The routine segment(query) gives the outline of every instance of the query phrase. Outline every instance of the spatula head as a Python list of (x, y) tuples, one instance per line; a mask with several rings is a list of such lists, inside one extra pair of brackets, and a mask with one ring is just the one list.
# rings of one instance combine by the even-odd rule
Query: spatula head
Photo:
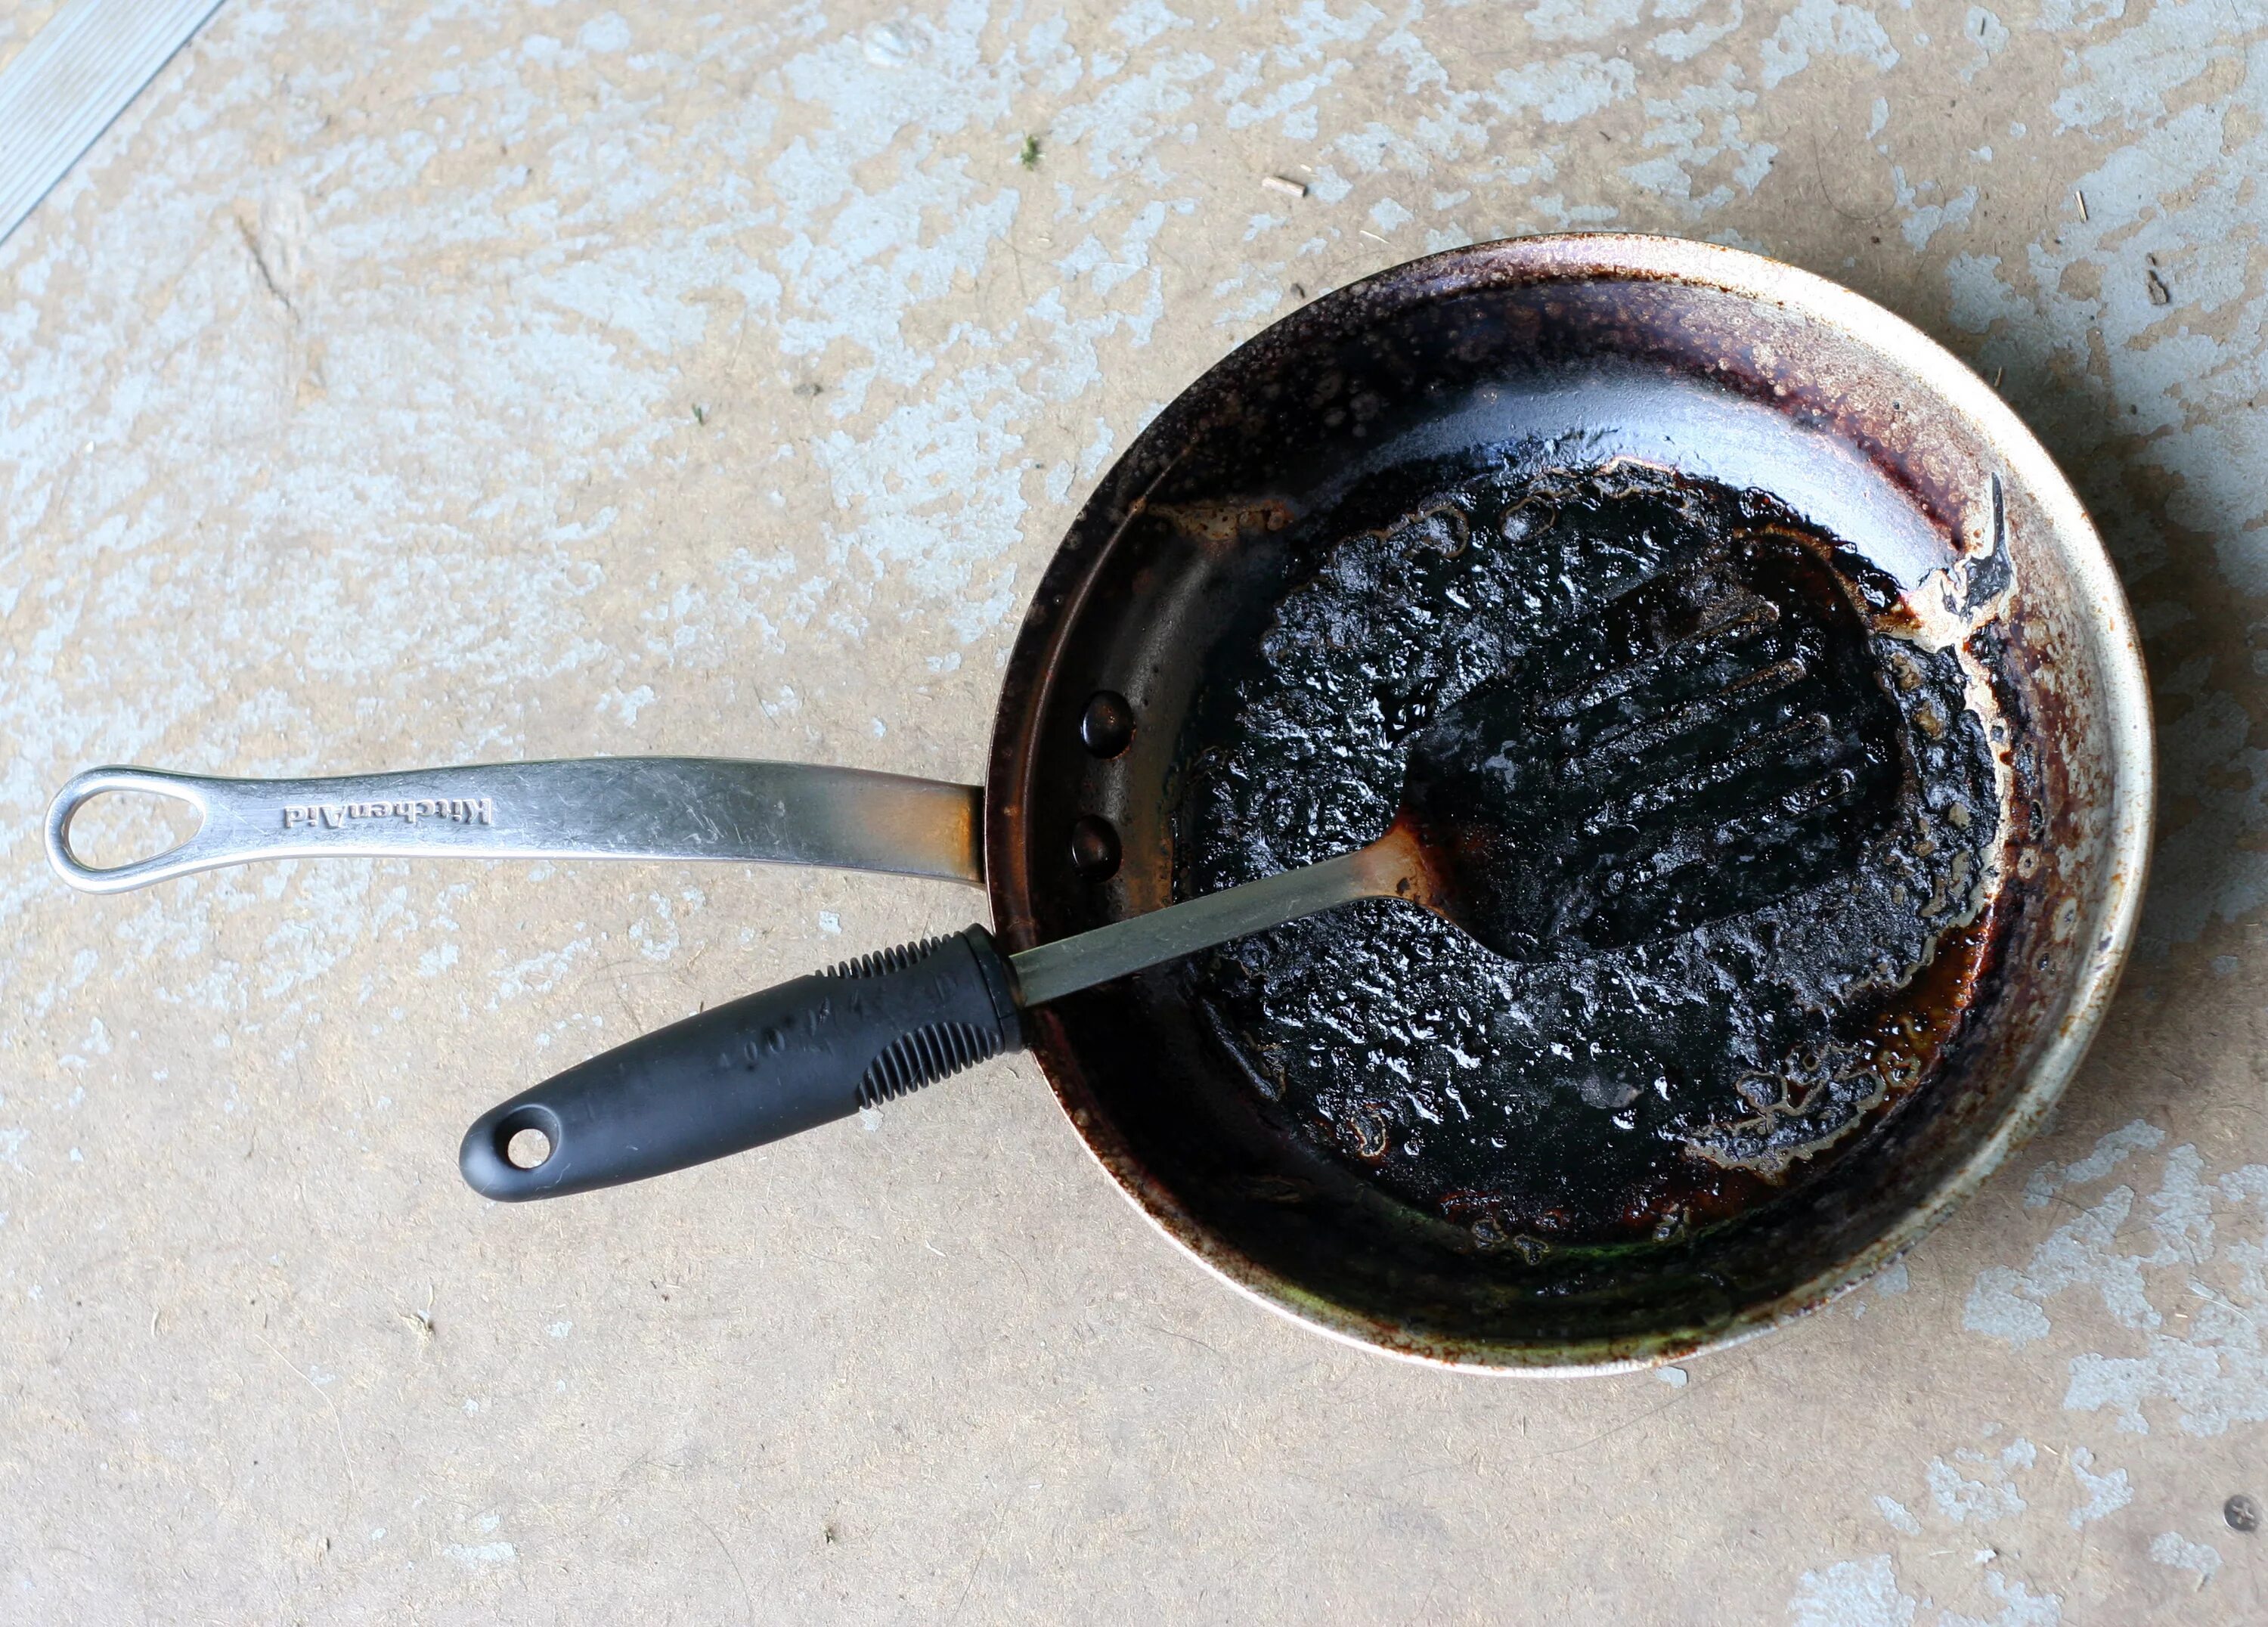
[(1841, 873), (1895, 821), (1908, 776), (1901, 720), (1871, 646), (1867, 622), (1833, 568), (1791, 535), (1746, 532), (1608, 603), (1571, 641), (1497, 675), (1462, 697), (1412, 741), (1400, 821), (1425, 848), (1436, 907), (1496, 952), (1521, 961), (1574, 958), (1673, 935), (1762, 908)]

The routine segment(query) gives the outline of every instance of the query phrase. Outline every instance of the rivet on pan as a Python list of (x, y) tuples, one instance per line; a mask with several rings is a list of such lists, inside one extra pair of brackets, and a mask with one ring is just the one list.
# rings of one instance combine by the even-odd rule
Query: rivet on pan
[(1091, 880), (1103, 880), (1117, 872), (1121, 859), (1121, 841), (1113, 825), (1106, 819), (1092, 814), (1080, 817), (1072, 827), (1070, 849), (1072, 865), (1079, 874)]
[(1125, 750), (1132, 738), (1136, 723), (1132, 706), (1122, 694), (1108, 689), (1096, 691), (1086, 703), (1079, 721), (1079, 735), (1088, 752), (1100, 758), (1113, 758)]

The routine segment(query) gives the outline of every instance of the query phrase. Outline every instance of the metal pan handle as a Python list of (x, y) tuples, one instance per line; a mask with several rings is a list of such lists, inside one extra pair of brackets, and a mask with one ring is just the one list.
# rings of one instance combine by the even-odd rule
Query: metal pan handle
[[(481, 765), (344, 777), (269, 781), (202, 777), (129, 767), (103, 767), (78, 775), (62, 789), (47, 813), (46, 845), (51, 865), (67, 883), (88, 893), (115, 894), (195, 872), (261, 859), (309, 857), (681, 859), (794, 863), (982, 883), (982, 788), (830, 766), (698, 758), (629, 757)], [(202, 815), (198, 831), (166, 852), (107, 869), (85, 865), (70, 849), (71, 821), (95, 798), (117, 791), (154, 794), (188, 803)]]

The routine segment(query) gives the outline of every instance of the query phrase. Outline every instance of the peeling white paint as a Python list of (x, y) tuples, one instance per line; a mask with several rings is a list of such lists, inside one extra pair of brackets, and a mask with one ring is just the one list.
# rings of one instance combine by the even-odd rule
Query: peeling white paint
[(1892, 1557), (1882, 1553), (1863, 1562), (1845, 1561), (1802, 1575), (1788, 1608), (1792, 1627), (1913, 1627), (1919, 1601), (1899, 1588)]
[(517, 1557), (516, 1546), (507, 1542), (497, 1542), (481, 1544), (448, 1544), (442, 1549), (443, 1553), (470, 1570), (480, 1570), (515, 1563)]
[[(1640, 140), (1643, 148), (1662, 150), (1662, 156), (1624, 166), (1623, 174), (1638, 186), (1678, 205), (1689, 217), (1697, 219), (1731, 202), (1738, 195), (1754, 192), (1769, 173), (1778, 148), (1747, 136), (1742, 114), (1758, 101), (1754, 92), (1740, 88), (1738, 70), (1729, 70), (1713, 82), (1689, 85), (1672, 98), (1648, 98), (1643, 102), (1648, 122)], [(1732, 159), (1727, 179), (1697, 193), (1697, 178), (1721, 159)]]
[(1896, 66), (1900, 57), (1873, 11), (1841, 0), (1800, 0), (1786, 12), (1761, 49), (1763, 87), (1769, 91), (1809, 65), (1814, 54), (1856, 58), (1885, 71)]
[[(2146, 1204), (2146, 1227), (2129, 1227), (2136, 1200), (2133, 1189), (2121, 1184), (2054, 1230), (2021, 1269), (1993, 1266), (1977, 1274), (1963, 1313), (1967, 1328), (2019, 1348), (2045, 1340), (2053, 1332), (2047, 1305), (2066, 1291), (2090, 1292), (2117, 1324), (2139, 1334), (2138, 1354), (2082, 1352), (2071, 1357), (2065, 1408), (2079, 1411), (2114, 1410), (2121, 1431), (2147, 1433), (2146, 1402), (2171, 1402), (2178, 1427), (2192, 1435), (2221, 1435), (2234, 1424), (2268, 1421), (2268, 1231), (2217, 1244), (2224, 1204), (2268, 1223), (2268, 1166), (2251, 1165), (2209, 1181), (2196, 1147), (2185, 1144), (2167, 1152)], [(2056, 1174), (2051, 1165), (2034, 1177), (2044, 1195), (2102, 1177), (2135, 1152), (2155, 1145), (2148, 1127), (2131, 1124), (2102, 1138), (2089, 1156)]]
[(2159, 1564), (2191, 1572), (2199, 1588), (2213, 1579), (2220, 1567), (2221, 1557), (2217, 1550), (2208, 1545), (2192, 1542), (2172, 1531), (2164, 1531), (2154, 1538), (2148, 1547), (2149, 1557)]
[(2035, 1171), (2026, 1182), (2023, 1203), (2028, 1209), (2046, 1208), (2062, 1188), (2089, 1184), (2105, 1178), (2132, 1154), (2155, 1149), (2166, 1139), (2164, 1131), (2139, 1118), (2099, 1138), (2090, 1154), (2066, 1167), (2049, 1161)]
[(1990, 1482), (1964, 1476), (1941, 1458), (1932, 1459), (1926, 1474), (1927, 1486), (1939, 1512), (1954, 1523), (1984, 1524), (2023, 1513), (2028, 1506), (2011, 1483), (1998, 1480)]
[(2002, 1608), (1988, 1619), (1948, 1610), (1940, 1616), (1933, 1627), (2058, 1627), (2063, 1620), (2060, 1595), (2034, 1594), (2021, 1581), (1988, 1571), (1984, 1579), (1986, 1590)]
[(1957, 193), (1935, 202), (1925, 203), (1918, 201), (1924, 193), (1941, 193), (1942, 189), (1933, 181), (1909, 182), (1903, 166), (1893, 166), (1891, 172), (1898, 206), (1905, 217), (1901, 231), (1911, 247), (1918, 253), (1926, 248), (1933, 237), (1942, 229), (1966, 225), (1972, 216), (1980, 194), (1974, 185), (1964, 187)]
[(2067, 1521), (2074, 1530), (2129, 1506), (2133, 1495), (2125, 1469), (2114, 1469), (2104, 1475), (2093, 1474), (2094, 1454), (2089, 1448), (2080, 1447), (2073, 1448), (2069, 1459), (2073, 1476), (2088, 1495), (2085, 1505), (2070, 1512)]

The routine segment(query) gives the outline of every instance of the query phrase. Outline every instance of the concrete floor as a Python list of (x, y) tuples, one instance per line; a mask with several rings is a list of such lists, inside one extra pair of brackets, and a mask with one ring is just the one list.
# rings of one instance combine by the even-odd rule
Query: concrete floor
[[(10, 1621), (1793, 1623), (1799, 1627), (2258, 1622), (2265, 1541), (2224, 1520), (2231, 1493), (2268, 1499), (2268, 477), (2263, 477), (2268, 29), (2206, 0), (2022, 0), (1999, 12), (1940, 1), (1543, 0), (1532, 9), (1351, 0), (1226, 11), (1167, 3), (702, 5), (230, 4), (0, 253), (0, 1617)], [(608, 1196), (512, 1210), (475, 1200), (453, 1161), (469, 1117), (568, 1059), (820, 961), (967, 923), (982, 905), (949, 887), (755, 869), (331, 862), (218, 872), (107, 901), (70, 894), (44, 868), (36, 821), (64, 777), (103, 760), (258, 775), (631, 750), (802, 757), (973, 779), (1022, 600), (1084, 490), (1160, 401), (1300, 297), (1446, 243), (1604, 223), (1738, 242), (1848, 282), (1971, 357), (2064, 459), (2105, 529), (2149, 638), (2167, 781), (2146, 941), (2057, 1127), (1900, 1268), (1798, 1328), (1680, 1371), (1557, 1385), (1448, 1376), (1342, 1349), (1227, 1295), (1151, 1233), (1088, 1162), (1029, 1063), (1005, 1063), (856, 1124)], [(0, 1), (0, 55), (50, 9)]]

